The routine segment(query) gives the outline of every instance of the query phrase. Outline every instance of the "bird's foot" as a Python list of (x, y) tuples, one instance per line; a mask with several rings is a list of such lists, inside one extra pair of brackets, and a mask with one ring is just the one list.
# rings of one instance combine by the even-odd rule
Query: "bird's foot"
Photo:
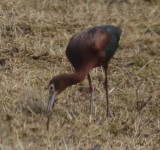
[(106, 114), (107, 117), (109, 118), (113, 118), (115, 116), (113, 112), (114, 111), (108, 110)]
[(92, 115), (90, 113), (89, 120), (90, 124), (92, 121)]

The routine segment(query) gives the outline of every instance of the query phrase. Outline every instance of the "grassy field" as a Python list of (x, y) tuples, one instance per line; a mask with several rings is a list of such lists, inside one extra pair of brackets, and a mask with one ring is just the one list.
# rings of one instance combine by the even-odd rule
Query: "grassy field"
[[(160, 149), (160, 0), (120, 0), (61, 0), (1, 0), (0, 3), (0, 150), (100, 150), (156, 150)], [(110, 108), (113, 113), (113, 117), (108, 119), (105, 115), (105, 92), (103, 87), (104, 75), (101, 68), (97, 68), (91, 71), (91, 74), (95, 88), (95, 97), (93, 117), (91, 123), (89, 120), (89, 95), (88, 82), (86, 79), (81, 83), (69, 88), (59, 95), (58, 101), (54, 107), (50, 123), (50, 128), (49, 133), (46, 129), (46, 110), (48, 98), (48, 92), (45, 88), (53, 76), (66, 72), (72, 72), (73, 70), (65, 55), (65, 49), (71, 36), (75, 33), (85, 28), (104, 24), (118, 25), (123, 31), (119, 48), (110, 63), (108, 76), (109, 80), (109, 90)], [(142, 109), (138, 110), (137, 106)]]

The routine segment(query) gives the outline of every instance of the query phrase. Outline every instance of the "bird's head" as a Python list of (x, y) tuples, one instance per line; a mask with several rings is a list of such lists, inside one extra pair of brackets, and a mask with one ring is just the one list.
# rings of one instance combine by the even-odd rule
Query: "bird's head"
[(50, 81), (48, 86), (49, 94), (48, 106), (47, 108), (48, 112), (51, 112), (52, 107), (53, 107), (59, 93), (61, 93), (65, 88), (65, 86), (63, 80), (63, 76), (57, 76), (55, 77)]

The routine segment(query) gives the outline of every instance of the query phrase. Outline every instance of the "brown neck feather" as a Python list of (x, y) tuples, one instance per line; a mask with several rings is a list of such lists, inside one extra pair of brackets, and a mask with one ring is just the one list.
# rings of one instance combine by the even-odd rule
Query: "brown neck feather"
[(84, 72), (80, 71), (82, 72), (77, 72), (70, 74), (64, 74), (64, 78), (62, 79), (64, 84), (68, 87), (69, 86), (76, 84), (82, 81), (83, 79), (84, 81), (84, 79), (87, 74), (88, 73)]
[(66, 74), (60, 75), (59, 81), (60, 79), (61, 85), (59, 91), (60, 92), (61, 92), (67, 88), (68, 87), (72, 85), (74, 85), (82, 81), (86, 76), (88, 72), (86, 72), (80, 71), (82, 72), (77, 72), (70, 74)]
[(58, 93), (62, 92), (64, 90), (68, 87), (72, 85), (76, 84), (82, 81), (83, 79), (84, 81), (84, 79), (89, 72), (91, 68), (92, 69), (94, 67), (94, 63), (90, 63), (90, 64), (84, 66), (86, 67), (81, 67), (84, 69), (80, 69), (71, 74), (64, 74), (57, 76), (57, 80), (59, 80), (61, 84), (58, 90)]

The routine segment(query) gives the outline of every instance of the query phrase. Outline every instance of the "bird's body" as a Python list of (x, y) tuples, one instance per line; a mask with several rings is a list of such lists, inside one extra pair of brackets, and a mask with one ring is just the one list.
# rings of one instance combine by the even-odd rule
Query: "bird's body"
[[(93, 68), (102, 66), (104, 69), (106, 77), (105, 82), (107, 100), (108, 102), (108, 95), (107, 74), (107, 70), (108, 64), (110, 60), (113, 56), (118, 46), (122, 30), (117, 27), (106, 25), (104, 26), (100, 26), (89, 28), (80, 32), (80, 33), (75, 34), (70, 40), (68, 45), (66, 49), (66, 54), (68, 59), (74, 68), (76, 72), (69, 74), (65, 74), (59, 75), (55, 77), (50, 81), (49, 86), (50, 95), (55, 95), (54, 93), (58, 94), (64, 90), (68, 87), (72, 85), (80, 82), (88, 75), (89, 84), (91, 97), (90, 98), (90, 110), (92, 114), (93, 91), (93, 88), (89, 72)], [(54, 103), (55, 96), (50, 96), (50, 99), (48, 105), (48, 110), (51, 111), (51, 109)]]
[[(88, 64), (89, 59), (91, 62), (92, 60), (90, 59), (94, 59), (95, 66), (93, 67), (102, 66), (108, 63), (108, 62), (113, 56), (118, 46), (119, 41), (121, 33), (121, 31), (119, 28), (112, 26), (106, 25), (108, 26), (100, 26), (92, 28), (87, 29), (81, 32), (74, 35), (71, 39), (67, 47), (66, 52), (67, 57), (72, 64), (75, 69), (79, 69), (83, 64), (80, 63)], [(87, 63), (85, 62), (86, 60), (87, 62)]]

